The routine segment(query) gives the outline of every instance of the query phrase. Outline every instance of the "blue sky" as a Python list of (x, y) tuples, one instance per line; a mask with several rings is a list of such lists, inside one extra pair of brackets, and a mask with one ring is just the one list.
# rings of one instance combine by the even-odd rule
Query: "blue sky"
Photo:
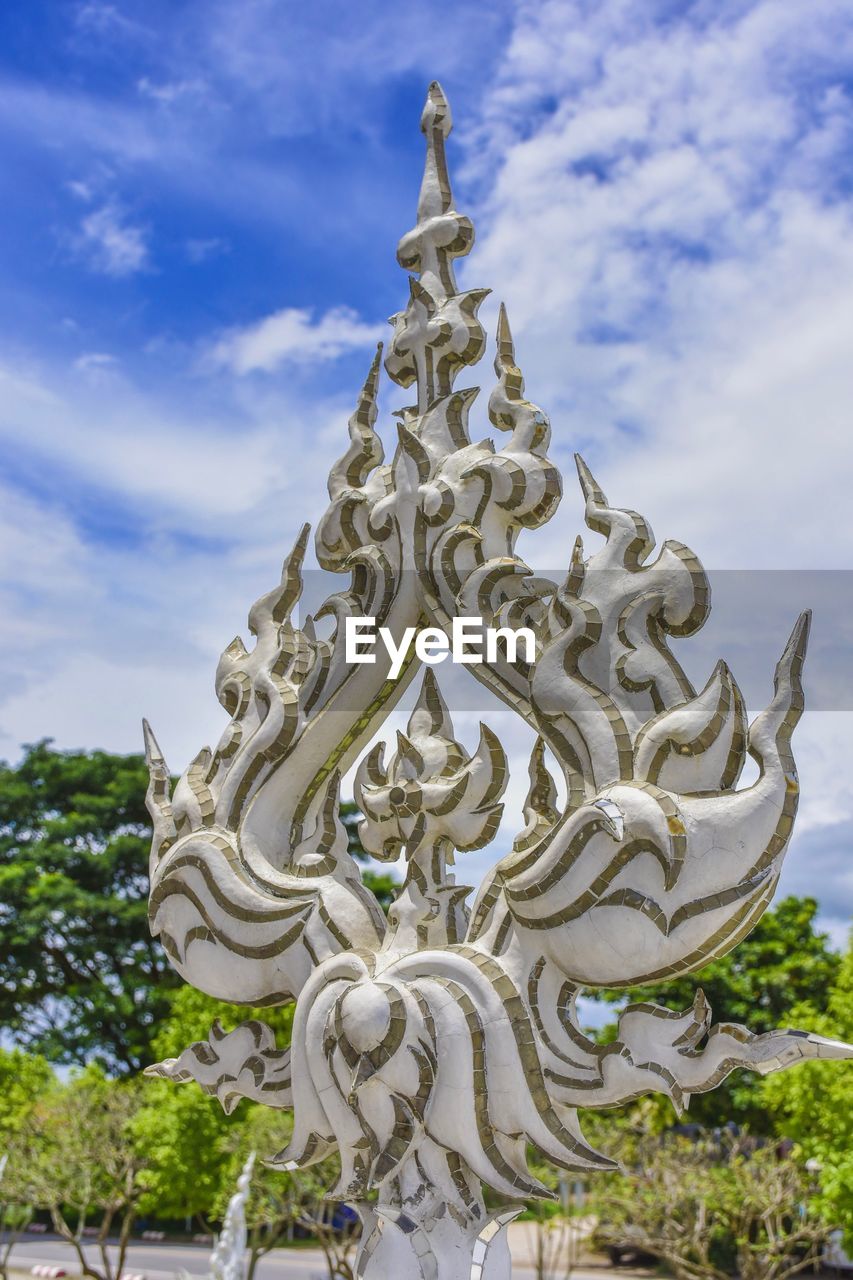
[[(301, 521), (321, 514), (326, 476), (375, 341), (407, 293), (394, 245), (413, 219), (422, 155), (418, 116), (428, 80), (441, 79), (457, 119), (450, 151), (457, 204), (474, 218), (479, 239), (461, 274), (465, 283), (495, 290), (482, 314), (492, 326), (499, 298), (507, 301), (530, 394), (552, 416), (556, 455), (568, 478), (572, 449), (582, 448), (611, 498), (646, 513), (659, 535), (687, 541), (710, 569), (751, 571), (772, 582), (784, 608), (761, 608), (746, 633), (757, 652), (756, 704), (768, 695), (773, 660), (817, 570), (838, 571), (817, 581), (812, 710), (798, 732), (804, 802), (784, 887), (821, 894), (826, 921), (840, 940), (853, 909), (853, 713), (849, 677), (853, 464), (849, 412), (853, 390), (853, 0), (718, 0), (688, 4), (629, 0), (296, 5), (282, 0), (207, 0), (197, 3), (10, 0), (0, 11), (0, 442), (0, 580), (6, 660), (0, 678), (0, 753), (14, 759), (21, 743), (49, 734), (61, 745), (137, 749), (141, 714), (150, 714), (175, 769), (221, 728), (211, 682), (218, 652), (244, 625), (247, 605), (270, 585)], [(521, 550), (543, 569), (564, 565), (582, 514), (570, 482), (558, 516)], [(698, 679), (728, 640), (711, 616), (696, 663)], [(383, 414), (406, 400), (386, 385)]]

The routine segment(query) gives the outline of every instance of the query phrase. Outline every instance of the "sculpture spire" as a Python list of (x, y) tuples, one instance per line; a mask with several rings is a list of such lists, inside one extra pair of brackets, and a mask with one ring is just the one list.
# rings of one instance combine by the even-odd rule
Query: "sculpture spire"
[(390, 319), (395, 330), (384, 365), (391, 379), (405, 387), (418, 382), (418, 413), (424, 413), (432, 404), (449, 394), (460, 366), (477, 362), (484, 351), (485, 335), (476, 313), (488, 290), (457, 291), (452, 260), (470, 252), (475, 233), (470, 219), (455, 212), (444, 146), (453, 124), (449, 106), (439, 83), (431, 83), (420, 122), (427, 148), (415, 227), (400, 239), (396, 258), (404, 269), (419, 274), (420, 280), (411, 279), (411, 295), (407, 308)]
[(452, 206), (452, 195), (447, 167), (444, 143), (452, 129), (452, 116), (449, 104), (439, 83), (433, 80), (428, 88), (427, 97), (422, 113), (420, 126), (427, 139), (427, 156), (418, 205), (419, 221), (446, 211)]

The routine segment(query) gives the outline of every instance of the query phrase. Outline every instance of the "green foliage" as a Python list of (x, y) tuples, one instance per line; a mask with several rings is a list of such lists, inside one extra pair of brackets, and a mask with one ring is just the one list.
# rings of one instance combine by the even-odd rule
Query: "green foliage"
[(246, 1217), (248, 1230), (249, 1260), (247, 1280), (252, 1280), (258, 1260), (282, 1241), (293, 1237), (296, 1228), (314, 1237), (324, 1251), (330, 1275), (347, 1275), (353, 1241), (350, 1234), (337, 1231), (331, 1226), (335, 1207), (324, 1199), (339, 1177), (339, 1163), (334, 1157), (291, 1173), (269, 1167), (265, 1162), (289, 1142), (292, 1132), (292, 1115), (251, 1103), (246, 1110), (241, 1123), (231, 1130), (224, 1146), (230, 1153), (215, 1211), (218, 1218), (223, 1217), (238, 1176), (249, 1153), (255, 1152), (256, 1156)]
[(361, 872), (361, 878), (365, 886), (377, 899), (384, 913), (387, 914), (389, 908), (394, 901), (400, 888), (400, 882), (393, 874), (386, 872), (379, 872), (364, 868)]
[(6, 1148), (9, 1140), (21, 1132), (39, 1099), (53, 1086), (55, 1079), (52, 1069), (44, 1058), (17, 1050), (0, 1050), (0, 1155)]
[[(75, 1250), (82, 1272), (94, 1280), (114, 1280), (120, 1276), (143, 1189), (141, 1176), (147, 1161), (146, 1153), (132, 1140), (132, 1126), (140, 1105), (141, 1091), (139, 1081), (112, 1081), (94, 1063), (64, 1083), (56, 1081), (38, 1098), (14, 1142), (10, 1157), (13, 1195), (19, 1205), (30, 1205), (49, 1211), (54, 1230)], [(97, 1262), (81, 1246), (82, 1230), (89, 1222), (98, 1227), (94, 1246)], [(117, 1250), (113, 1254), (106, 1242), (114, 1235), (118, 1238)]]
[(0, 1022), (22, 1045), (56, 1062), (82, 1064), (95, 1058), (116, 1073), (134, 1072), (150, 1059), (151, 1036), (168, 1009), (168, 991), (179, 982), (147, 928), (147, 865), (150, 834), (144, 803), (146, 772), (141, 756), (118, 756), (103, 752), (58, 752), (46, 741), (27, 748), (20, 766), (0, 765)]
[(214, 1021), (219, 1020), (228, 1032), (244, 1021), (254, 1018), (263, 1019), (274, 1031), (279, 1047), (289, 1046), (295, 1005), (291, 1003), (286, 1005), (261, 1009), (230, 1004), (206, 995), (185, 984), (176, 991), (169, 993), (166, 1012), (152, 1040), (151, 1062), (178, 1055), (191, 1043), (206, 1039)]
[[(84, 1225), (97, 1228), (86, 1273), (94, 1280), (115, 1280), (118, 1273), (105, 1245), (109, 1234), (124, 1250), (139, 1214), (171, 1222), (195, 1216), (206, 1227), (223, 1216), (248, 1151), (258, 1153), (248, 1213), (252, 1265), (297, 1224), (318, 1236), (331, 1212), (322, 1199), (339, 1174), (335, 1160), (291, 1175), (263, 1164), (289, 1141), (293, 1123), (290, 1114), (243, 1101), (230, 1117), (193, 1082), (182, 1086), (160, 1079), (112, 1080), (94, 1063), (61, 1082), (43, 1059), (17, 1051), (0, 1053), (0, 1082), (6, 1086), (0, 1104), (0, 1131), (8, 1163), (3, 1181), (0, 1214), (7, 1229), (7, 1246), (0, 1251), (0, 1275), (16, 1233), (8, 1230), (15, 1223), (25, 1224), (33, 1207), (50, 1212), (54, 1227), (76, 1253), (82, 1269), (81, 1234)], [(155, 1046), (165, 1054), (205, 1035), (213, 1017), (220, 1016), (228, 1028), (235, 1023), (234, 1010), (185, 987), (172, 998), (173, 1012), (159, 1032)], [(273, 1012), (281, 1041), (289, 1035), (290, 1011)]]
[[(143, 1175), (145, 1194), (140, 1208), (143, 1213), (171, 1221), (196, 1216), (203, 1222), (216, 1213), (223, 1199), (232, 1193), (237, 1174), (232, 1175), (234, 1134), (245, 1126), (249, 1105), (243, 1102), (231, 1116), (226, 1116), (217, 1100), (203, 1093), (195, 1083), (180, 1085), (161, 1079), (146, 1079), (142, 1106), (134, 1121), (134, 1138), (149, 1155), (148, 1166)], [(213, 1021), (218, 1018), (227, 1031), (250, 1017), (262, 1017), (274, 1030), (281, 1047), (289, 1044), (294, 1006), (257, 1010), (229, 1005), (185, 986), (170, 995), (168, 1015), (159, 1028), (152, 1047), (152, 1061), (177, 1056), (191, 1043), (206, 1039)]]
[[(324, 1250), (334, 1252), (344, 1244), (329, 1227), (330, 1209), (322, 1199), (338, 1177), (337, 1161), (327, 1161), (292, 1174), (267, 1167), (264, 1161), (283, 1148), (291, 1137), (291, 1114), (242, 1100), (230, 1116), (226, 1116), (217, 1100), (204, 1094), (194, 1082), (178, 1085), (159, 1078), (144, 1081), (142, 1104), (132, 1123), (132, 1139), (147, 1156), (146, 1167), (140, 1178), (144, 1189), (139, 1211), (166, 1221), (195, 1217), (204, 1225), (223, 1216), (248, 1152), (257, 1152), (248, 1216), (251, 1276), (258, 1260), (297, 1225), (315, 1235)], [(262, 1016), (275, 1031), (279, 1045), (289, 1044), (294, 1006), (263, 1010), (235, 1008), (186, 987), (171, 996), (171, 1010), (153, 1046), (159, 1058), (178, 1055), (191, 1042), (205, 1039), (213, 1020), (218, 1018), (227, 1031), (246, 1018)]]
[(224, 1156), (223, 1175), (214, 1207), (216, 1218), (222, 1219), (242, 1168), (249, 1154), (254, 1151), (257, 1157), (254, 1168), (246, 1217), (249, 1229), (272, 1226), (278, 1236), (293, 1219), (294, 1192), (296, 1179), (280, 1170), (270, 1168), (265, 1162), (280, 1151), (290, 1140), (292, 1132), (292, 1113), (251, 1104), (241, 1105), (244, 1113), (239, 1123), (232, 1127), (223, 1144)]
[[(839, 971), (840, 957), (830, 948), (827, 936), (813, 927), (819, 905), (813, 898), (786, 897), (764, 915), (751, 934), (728, 955), (685, 977), (631, 990), (631, 1001), (651, 1001), (676, 1010), (688, 1009), (699, 987), (710, 1002), (715, 1022), (739, 1022), (758, 1034), (783, 1025), (813, 1030), (814, 1011), (826, 1012), (829, 994)], [(712, 1127), (731, 1121), (760, 1133), (773, 1131), (767, 1112), (760, 1077), (738, 1070), (713, 1092), (691, 1098), (689, 1120)], [(800, 1018), (791, 1013), (793, 1006), (809, 1001), (812, 1012)], [(603, 993), (605, 999), (618, 1000), (623, 993)]]
[[(763, 1081), (763, 1100), (774, 1116), (778, 1133), (795, 1141), (805, 1157), (819, 1163), (819, 1191), (816, 1202), (825, 1219), (832, 1225), (844, 1229), (847, 1249), (853, 1253), (853, 1063), (812, 1061)], [(793, 1022), (832, 1038), (853, 1043), (853, 941), (841, 965), (837, 980), (829, 991), (825, 1014), (821, 1009), (825, 999), (820, 999), (819, 1004), (805, 1003), (791, 1010), (789, 1016)]]
[(226, 1160), (223, 1151), (223, 1137), (235, 1118), (225, 1116), (216, 1100), (206, 1096), (195, 1083), (177, 1086), (166, 1079), (145, 1080), (140, 1109), (132, 1124), (132, 1139), (147, 1155), (147, 1166), (141, 1176), (142, 1191), (140, 1214), (170, 1221), (181, 1221), (188, 1217), (197, 1217), (204, 1223), (211, 1213), (219, 1195)]
[(26, 1198), (22, 1184), (23, 1162), (28, 1148), (27, 1131), (35, 1109), (56, 1083), (52, 1070), (44, 1059), (16, 1050), (0, 1050), (0, 1150), (7, 1163), (0, 1181), (0, 1275), (6, 1280), (10, 1256), (18, 1236), (32, 1218), (32, 1207)]

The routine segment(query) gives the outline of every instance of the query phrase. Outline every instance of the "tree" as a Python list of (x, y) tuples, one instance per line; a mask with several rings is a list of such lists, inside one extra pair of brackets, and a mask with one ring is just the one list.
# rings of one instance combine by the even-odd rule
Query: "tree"
[(101, 751), (58, 752), (46, 741), (27, 747), (19, 767), (0, 766), (0, 1022), (23, 1045), (58, 1063), (82, 1064), (94, 1059), (117, 1073), (135, 1072), (150, 1059), (151, 1036), (168, 1009), (168, 991), (178, 980), (147, 926), (147, 865), (150, 834), (144, 800), (148, 776), (141, 755), (121, 756)]
[[(763, 1085), (764, 1100), (775, 1120), (778, 1133), (796, 1141), (804, 1157), (817, 1165), (819, 1188), (815, 1203), (829, 1225), (843, 1229), (848, 1252), (853, 1252), (853, 1066), (814, 1061), (801, 1064), (796, 1070), (768, 1078)], [(851, 935), (851, 944), (840, 968), (837, 980), (828, 993), (827, 1012), (823, 1014), (810, 1003), (791, 1010), (792, 1019), (810, 1027), (815, 1032), (853, 1043), (853, 939)]]
[[(292, 1115), (242, 1100), (232, 1115), (226, 1116), (217, 1100), (206, 1095), (193, 1081), (177, 1089), (169, 1081), (145, 1080), (142, 1104), (132, 1123), (133, 1138), (149, 1157), (141, 1178), (145, 1189), (139, 1212), (172, 1219), (194, 1216), (209, 1230), (211, 1221), (222, 1217), (248, 1152), (258, 1152), (247, 1213), (250, 1280), (260, 1259), (298, 1227), (314, 1236), (323, 1249), (331, 1276), (345, 1276), (353, 1241), (352, 1233), (335, 1228), (335, 1207), (325, 1202), (326, 1191), (338, 1178), (337, 1160), (326, 1160), (311, 1168), (287, 1173), (262, 1163), (290, 1141)], [(263, 1010), (237, 1009), (186, 986), (171, 996), (171, 1010), (153, 1045), (158, 1057), (176, 1056), (191, 1042), (204, 1039), (214, 1019), (218, 1018), (228, 1030), (245, 1018), (262, 1017), (273, 1028), (281, 1046), (289, 1044), (293, 1005)]]
[(0, 1245), (0, 1277), (4, 1280), (8, 1280), (11, 1255), (15, 1245), (32, 1220), (33, 1212), (31, 1205), (19, 1203), (14, 1199), (14, 1189), (10, 1195), (5, 1187), (0, 1186), (0, 1229), (2, 1229), (2, 1245)]
[(222, 1219), (246, 1158), (253, 1150), (258, 1156), (253, 1172), (249, 1199), (246, 1209), (247, 1236), (249, 1252), (246, 1280), (253, 1280), (259, 1260), (285, 1240), (297, 1219), (297, 1178), (266, 1166), (265, 1161), (287, 1144), (292, 1132), (292, 1119), (286, 1112), (251, 1106), (238, 1125), (229, 1133), (227, 1143), (231, 1157), (225, 1164), (215, 1208), (216, 1216)]
[[(83, 1274), (93, 1280), (117, 1280), (123, 1274), (126, 1255), (143, 1190), (142, 1175), (148, 1159), (132, 1138), (132, 1122), (141, 1101), (138, 1082), (119, 1082), (108, 1079), (94, 1064), (70, 1079), (65, 1085), (58, 1083), (37, 1102), (19, 1138), (18, 1200), (48, 1210), (55, 1231), (74, 1249)], [(83, 1243), (84, 1231), (91, 1219), (97, 1219), (97, 1235), (90, 1247), (99, 1261), (94, 1262)], [(117, 1235), (116, 1252), (112, 1255), (107, 1240)]]
[(553, 1200), (538, 1199), (527, 1202), (525, 1215), (531, 1249), (531, 1261), (536, 1280), (569, 1280), (579, 1263), (584, 1243), (592, 1233), (594, 1219), (581, 1216), (570, 1183), (578, 1180), (531, 1151), (528, 1158), (528, 1165), (534, 1176), (556, 1196)]
[(48, 1063), (42, 1058), (16, 1050), (0, 1050), (0, 1158), (4, 1162), (0, 1175), (0, 1278), (7, 1280), (9, 1261), (15, 1243), (32, 1218), (32, 1207), (22, 1194), (22, 1162), (27, 1145), (21, 1139), (33, 1111), (44, 1096), (55, 1084), (55, 1077)]
[[(139, 1213), (172, 1220), (196, 1217), (206, 1231), (220, 1201), (223, 1187), (229, 1184), (231, 1131), (240, 1126), (245, 1115), (245, 1103), (232, 1116), (226, 1116), (218, 1100), (205, 1094), (193, 1081), (177, 1089), (171, 1082), (160, 1079), (145, 1079), (141, 1106), (133, 1122), (134, 1138), (149, 1157), (142, 1179), (145, 1190)], [(240, 1008), (213, 999), (186, 985), (170, 995), (168, 1015), (159, 1028), (152, 1046), (151, 1061), (178, 1056), (189, 1044), (206, 1039), (212, 1023), (218, 1018), (228, 1031), (246, 1019), (261, 1017), (272, 1027), (282, 1048), (289, 1043), (294, 1005), (259, 1010)]]
[(704, 1136), (695, 1141), (671, 1132), (665, 1136), (642, 1134), (635, 1139), (628, 1172), (598, 1180), (593, 1188), (600, 1219), (598, 1241), (611, 1246), (628, 1243), (663, 1260), (678, 1280), (726, 1280), (735, 1270), (742, 1280), (786, 1280), (814, 1266), (828, 1235), (828, 1228), (808, 1206), (810, 1178), (802, 1163), (768, 1145), (761, 1147), (747, 1137)]
[(241, 1169), (249, 1152), (255, 1151), (259, 1158), (255, 1165), (246, 1216), (248, 1232), (249, 1258), (246, 1280), (253, 1280), (258, 1260), (289, 1238), (297, 1227), (315, 1238), (323, 1250), (330, 1277), (352, 1277), (351, 1266), (355, 1235), (351, 1225), (337, 1223), (336, 1207), (325, 1199), (328, 1190), (337, 1180), (339, 1166), (336, 1158), (327, 1159), (313, 1166), (288, 1172), (268, 1167), (265, 1162), (288, 1143), (292, 1132), (291, 1114), (251, 1104), (246, 1110), (241, 1122), (230, 1131), (226, 1142), (231, 1154), (216, 1207), (217, 1217), (223, 1215)]
[(10, 1050), (0, 1049), (0, 1157), (7, 1148), (10, 1140), (22, 1131), (28, 1117), (39, 1100), (55, 1083), (54, 1073), (45, 1058), (16, 1049)]
[[(767, 1032), (782, 1026), (798, 1026), (793, 1006), (809, 1001), (810, 1011), (800, 1022), (814, 1031), (814, 1010), (825, 1014), (830, 993), (839, 971), (840, 957), (831, 949), (827, 935), (814, 929), (818, 905), (814, 898), (785, 897), (762, 917), (752, 933), (733, 951), (696, 972), (677, 979), (631, 990), (631, 1001), (651, 1001), (676, 1010), (690, 1008), (697, 988), (701, 988), (709, 1001), (715, 1022), (745, 1023), (753, 1033)], [(690, 1103), (690, 1120), (712, 1127), (729, 1120), (758, 1132), (771, 1133), (772, 1123), (765, 1106), (761, 1080), (749, 1072), (737, 1071), (711, 1094), (694, 1096)], [(622, 993), (602, 993), (605, 999), (618, 1000)]]

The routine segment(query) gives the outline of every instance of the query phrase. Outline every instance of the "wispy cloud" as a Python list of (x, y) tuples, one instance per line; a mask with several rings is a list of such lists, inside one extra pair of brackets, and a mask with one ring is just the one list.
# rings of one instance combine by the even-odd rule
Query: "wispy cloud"
[(95, 381), (102, 381), (110, 376), (118, 364), (117, 358), (113, 354), (102, 352), (86, 352), (75, 359), (74, 366), (78, 371)]
[(257, 371), (271, 372), (286, 363), (305, 364), (333, 360), (350, 351), (360, 349), (377, 341), (384, 331), (384, 326), (364, 322), (357, 313), (346, 307), (337, 307), (316, 318), (309, 309), (284, 308), (251, 325), (225, 332), (210, 348), (209, 358), (213, 364), (225, 367), (239, 375)]
[(147, 228), (130, 221), (127, 215), (117, 204), (110, 202), (91, 212), (83, 218), (75, 243), (78, 252), (90, 266), (94, 270), (116, 278), (128, 276), (145, 269), (149, 264), (149, 234)]
[(188, 79), (156, 82), (145, 76), (139, 79), (137, 83), (137, 90), (141, 95), (161, 104), (169, 105), (190, 95), (203, 95), (206, 87), (203, 81), (199, 79)]
[(207, 260), (229, 251), (229, 242), (221, 237), (209, 237), (207, 238), (191, 238), (187, 239), (184, 246), (187, 258), (193, 265), (198, 265)]

